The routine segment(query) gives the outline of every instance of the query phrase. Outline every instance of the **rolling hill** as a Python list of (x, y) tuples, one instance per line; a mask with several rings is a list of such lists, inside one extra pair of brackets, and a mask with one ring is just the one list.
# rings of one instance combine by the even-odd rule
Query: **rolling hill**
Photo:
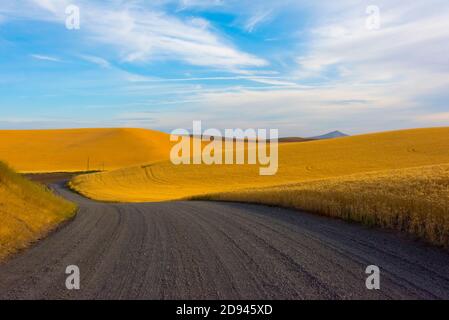
[(43, 172), (67, 172), (109, 170), (167, 159), (169, 158), (170, 143), (168, 134), (152, 130), (123, 128), (125, 129), (74, 129), (52, 130), (0, 130), (0, 160), (6, 162), (17, 171), (30, 173)]
[(88, 197), (99, 200), (135, 202), (187, 199), (196, 199), (249, 202), (296, 208), (334, 217), (397, 230), (408, 233), (438, 245), (449, 246), (449, 128), (430, 128), (387, 132), (306, 142), (279, 144), (279, 170), (275, 176), (260, 176), (257, 165), (184, 165), (176, 166), (166, 161), (108, 172), (78, 176), (69, 183), (72, 188)]
[(279, 144), (279, 170), (275, 176), (259, 176), (259, 166), (251, 165), (174, 165), (169, 161), (163, 161), (142, 166), (135, 166), (109, 172), (78, 176), (71, 181), (72, 188), (88, 197), (99, 200), (140, 202), (147, 201), (159, 201), (189, 198), (195, 196), (223, 192), (235, 191), (309, 181), (367, 172), (449, 163), (449, 128), (430, 128), (387, 132), (325, 140), (283, 144)]
[(13, 172), (7, 166), (0, 162), (0, 259), (1, 259), (12, 253), (25, 247), (31, 242), (38, 239), (44, 235), (58, 224), (74, 215), (76, 209), (75, 205), (55, 195), (43, 186), (34, 183)]

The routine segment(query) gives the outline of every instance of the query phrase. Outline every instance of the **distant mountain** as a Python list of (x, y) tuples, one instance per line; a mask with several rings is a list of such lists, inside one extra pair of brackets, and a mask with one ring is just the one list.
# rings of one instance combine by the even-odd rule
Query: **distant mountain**
[(348, 136), (348, 135), (339, 131), (332, 131), (334, 132), (330, 132), (326, 134), (324, 134), (319, 136), (311, 137), (308, 139), (321, 140), (326, 139), (330, 139), (344, 137)]

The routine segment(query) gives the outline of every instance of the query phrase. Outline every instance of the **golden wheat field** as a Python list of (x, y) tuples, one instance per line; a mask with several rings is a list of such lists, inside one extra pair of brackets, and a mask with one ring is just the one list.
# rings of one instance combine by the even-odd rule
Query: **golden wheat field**
[(0, 160), (6, 162), (16, 171), (32, 173), (43, 172), (66, 172), (110, 170), (139, 164), (168, 159), (170, 147), (169, 135), (158, 131), (142, 129), (128, 129), (74, 129), (52, 130), (0, 130)]
[(279, 144), (279, 170), (275, 176), (260, 176), (257, 165), (174, 165), (169, 161), (165, 161), (100, 173), (78, 176), (70, 182), (70, 187), (86, 196), (98, 200), (131, 202), (158, 201), (184, 199), (194, 196), (272, 186), (336, 177), (365, 172), (449, 163), (449, 128), (428, 128), (378, 133), (328, 140), (283, 144)]
[(176, 166), (166, 161), (101, 173), (78, 176), (69, 183), (72, 188), (90, 198), (108, 201), (163, 201), (181, 199), (200, 199), (251, 202), (301, 209), (325, 215), (406, 232), (438, 245), (449, 246), (449, 128), (429, 128), (386, 132), (329, 140), (283, 144), (279, 144), (279, 170), (275, 176), (260, 176), (258, 167), (253, 165), (186, 165)]
[(10, 170), (7, 166), (0, 162), (0, 259), (1, 259), (14, 252), (25, 247), (31, 242), (40, 238), (61, 222), (69, 218), (75, 214), (76, 206), (69, 202), (55, 195), (44, 187), (28, 180)]
[(449, 164), (439, 165), (365, 173), (346, 176), (259, 189), (254, 189), (237, 192), (221, 193), (197, 197), (196, 199), (258, 203), (299, 209), (324, 215), (362, 223), (367, 225), (380, 226), (405, 232), (417, 236), (437, 245), (449, 246)]

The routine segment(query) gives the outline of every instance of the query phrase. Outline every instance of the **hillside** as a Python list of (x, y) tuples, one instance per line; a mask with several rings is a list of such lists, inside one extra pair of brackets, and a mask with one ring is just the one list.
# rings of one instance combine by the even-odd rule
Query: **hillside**
[(0, 160), (7, 163), (19, 172), (70, 172), (83, 171), (108, 170), (168, 159), (170, 147), (169, 142), (169, 135), (158, 131), (139, 129), (66, 129), (62, 130), (0, 130)]
[(109, 172), (78, 176), (71, 181), (71, 188), (91, 198), (110, 201), (158, 201), (189, 198), (193, 196), (272, 186), (309, 181), (367, 172), (449, 163), (449, 128), (430, 128), (387, 132), (325, 140), (283, 144), (279, 144), (279, 172), (273, 176), (259, 176), (259, 166), (250, 165), (183, 165), (175, 166), (168, 161), (164, 161), (144, 166), (137, 166)]
[(435, 244), (449, 247), (449, 164), (440, 165), (428, 166), (364, 173), (320, 180), (259, 189), (250, 189), (238, 192), (222, 193), (196, 197), (200, 199), (257, 203), (299, 209), (324, 215), (363, 223), (367, 225), (379, 226), (406, 232)]
[(0, 162), (0, 259), (1, 259), (17, 250), (24, 248), (31, 242), (37, 240), (61, 222), (71, 217), (75, 212), (76, 207), (71, 203), (58, 197), (48, 190), (43, 186), (36, 184), (11, 171), (7, 166)]

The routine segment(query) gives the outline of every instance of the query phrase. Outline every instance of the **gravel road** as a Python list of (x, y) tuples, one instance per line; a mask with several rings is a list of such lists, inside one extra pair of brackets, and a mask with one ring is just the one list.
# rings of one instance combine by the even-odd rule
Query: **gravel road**
[[(390, 299), (421, 298), (428, 299), (449, 298), (449, 251), (432, 247), (391, 232), (367, 228), (359, 225), (291, 210), (255, 205), (208, 202), (178, 202), (131, 204), (101, 203), (86, 199), (65, 189), (62, 183), (53, 186), (58, 193), (79, 204), (80, 210), (75, 218), (29, 249), (0, 264), (0, 299)], [(66, 269), (70, 265), (78, 265), (81, 275), (81, 289), (73, 291), (65, 289)], [(377, 265), (380, 269), (380, 290), (367, 290), (365, 284), (367, 265)]]

